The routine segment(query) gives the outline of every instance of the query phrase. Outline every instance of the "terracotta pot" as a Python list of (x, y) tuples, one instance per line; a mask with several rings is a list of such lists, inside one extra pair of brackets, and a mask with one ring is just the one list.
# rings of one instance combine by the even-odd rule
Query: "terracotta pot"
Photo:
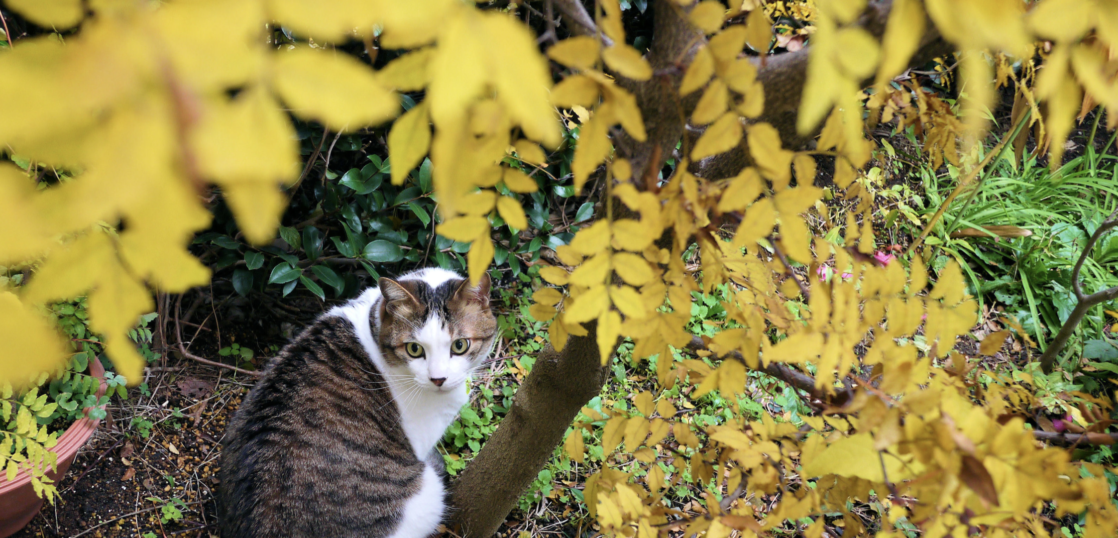
[[(31, 474), (26, 470), (21, 470), (14, 481), (9, 481), (0, 473), (0, 538), (5, 538), (20, 530), (30, 522), (39, 511), (44, 501), (36, 495), (30, 482)], [(46, 472), (56, 485), (64, 475), (73, 461), (78, 451), (88, 440), (96, 430), (100, 421), (89, 418), (87, 409), (87, 416), (77, 421), (68, 428), (52, 449), (57, 455), (57, 472)], [(107, 386), (104, 380), (104, 369), (99, 360), (90, 361), (89, 374), (100, 380), (100, 387), (97, 393), (99, 399), (106, 390)]]

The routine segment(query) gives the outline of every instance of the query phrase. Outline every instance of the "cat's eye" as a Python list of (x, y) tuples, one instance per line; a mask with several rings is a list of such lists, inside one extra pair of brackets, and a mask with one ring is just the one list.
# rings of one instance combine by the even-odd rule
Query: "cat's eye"
[(452, 353), (459, 355), (466, 353), (470, 346), (470, 342), (468, 339), (460, 338), (453, 341), (451, 348)]
[(423, 357), (425, 353), (423, 346), (415, 342), (406, 342), (404, 348), (405, 346), (405, 351), (410, 357), (414, 358), (418, 358)]

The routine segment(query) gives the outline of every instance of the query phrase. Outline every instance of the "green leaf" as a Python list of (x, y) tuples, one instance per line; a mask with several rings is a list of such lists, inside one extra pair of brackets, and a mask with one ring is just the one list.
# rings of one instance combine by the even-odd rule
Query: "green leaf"
[(418, 179), (419, 184), (424, 193), (428, 193), (432, 192), (432, 164), (429, 158), (424, 158), (424, 160), (419, 168)]
[(287, 263), (282, 263), (274, 267), (270, 275), (268, 282), (270, 284), (283, 284), (295, 281), (300, 276), (301, 271)]
[(311, 271), (317, 276), (320, 281), (334, 289), (336, 291), (336, 295), (340, 295), (343, 291), (345, 286), (344, 280), (335, 272), (328, 267), (319, 265), (311, 267)]
[(253, 283), (253, 275), (250, 270), (242, 269), (236, 269), (233, 274), (232, 279), (234, 289), (240, 296), (247, 296), (250, 291), (251, 291)]
[(407, 204), (411, 210), (423, 223), (424, 227), (428, 226), (430, 222), (430, 216), (416, 201), (412, 201)]
[(468, 407), (463, 407), (460, 413), (463, 419), (464, 419), (470, 423), (477, 424), (481, 422), (480, 418), (477, 414), (472, 408)]
[(265, 259), (264, 255), (258, 252), (250, 251), (245, 252), (245, 260), (247, 269), (252, 270), (260, 269), (264, 263)]
[(581, 205), (576, 213), (574, 220), (575, 223), (586, 221), (592, 217), (594, 213), (594, 207), (592, 202), (586, 202)]
[(299, 275), (298, 279), (303, 285), (322, 300), (325, 301), (325, 295), (323, 289), (319, 285), (303, 275)]
[(313, 226), (308, 226), (303, 229), (302, 239), (304, 249), (311, 262), (315, 260), (321, 255), (324, 237), (319, 229)]
[(233, 250), (237, 250), (241, 245), (235, 241), (231, 238), (225, 235), (221, 235), (213, 239), (212, 243), (221, 247), (225, 249)]
[(289, 244), (292, 248), (297, 250), (301, 248), (302, 243), (298, 231), (294, 228), (281, 226), (279, 231), (282, 239)]
[(282, 291), (282, 296), (285, 297), (293, 291), (299, 281), (297, 279), (289, 282), (285, 285)]
[(392, 263), (403, 259), (404, 255), (403, 250), (397, 245), (388, 241), (378, 239), (371, 242), (366, 245), (363, 252), (364, 257), (370, 261), (385, 263)]
[(379, 186), (382, 181), (379, 177), (373, 176), (366, 179), (362, 171), (356, 168), (352, 168), (342, 176), (339, 184), (347, 187), (353, 190), (360, 195), (365, 195), (371, 193)]

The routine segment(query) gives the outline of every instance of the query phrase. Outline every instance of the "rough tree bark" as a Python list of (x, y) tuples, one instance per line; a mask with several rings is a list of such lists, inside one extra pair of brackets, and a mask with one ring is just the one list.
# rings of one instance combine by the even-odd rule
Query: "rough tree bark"
[[(550, 457), (579, 410), (600, 391), (609, 371), (601, 366), (593, 322), (586, 337), (571, 337), (561, 353), (547, 345), (514, 399), (513, 405), (492, 437), (451, 488), (451, 527), (470, 537), (493, 535)], [(706, 41), (686, 20), (686, 10), (667, 0), (653, 1), (654, 32), (648, 58), (655, 74), (649, 81), (637, 82), (618, 77), (620, 83), (635, 95), (646, 125), (648, 139), (641, 143), (617, 131), (613, 139), (619, 155), (630, 160), (635, 178), (659, 169), (684, 135), (688, 118), (701, 91), (682, 100), (677, 94), (683, 74), (695, 50)], [(785, 147), (799, 148), (807, 138), (795, 133), (796, 114), (806, 77), (808, 48), (798, 52), (772, 56), (760, 67), (758, 78), (765, 85), (766, 109), (760, 120), (770, 122), (779, 129)], [(579, 0), (551, 0), (571, 35), (598, 35), (594, 19)], [(747, 165), (744, 152), (731, 152), (702, 163), (713, 173), (704, 177), (716, 178), (733, 176)], [(874, 35), (881, 36), (892, 1), (873, 1), (862, 21)], [(807, 392), (816, 403), (824, 399), (811, 391), (804, 375), (788, 367), (769, 367), (766, 372)], [(948, 49), (934, 33), (927, 37), (913, 62), (923, 63), (931, 55)]]

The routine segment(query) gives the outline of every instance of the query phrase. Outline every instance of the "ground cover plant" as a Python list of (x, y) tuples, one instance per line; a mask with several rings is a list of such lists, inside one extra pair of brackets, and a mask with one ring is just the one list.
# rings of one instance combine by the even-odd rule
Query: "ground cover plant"
[[(43, 310), (82, 295), (96, 349), (143, 400), (117, 403), (130, 440), (193, 469), (188, 485), (149, 462), (144, 509), (160, 530), (204, 530), (218, 420), (203, 419), (210, 401), (234, 406), (243, 387), (173, 377), (183, 363), (250, 380), (280, 345), (327, 304), (353, 296), (379, 276), (426, 264), (458, 269), (475, 279), (488, 270), (502, 285), (504, 339), (497, 361), (442, 443), (453, 482), (450, 533), (543, 532), (653, 535), (1064, 534), (1111, 537), (1118, 527), (1113, 466), (1114, 372), (1114, 150), (1118, 5), (1066, 0), (733, 2), (574, 0), (506, 3), (347, 1), (323, 7), (296, 0), (101, 2), (7, 0), (0, 68), (12, 91), (0, 104), (1, 260), (19, 295), (0, 303), (0, 373), (18, 391), (75, 360)], [(128, 337), (141, 315), (156, 313), (147, 354)], [(195, 427), (188, 454), (165, 435)], [(87, 524), (89, 531), (121, 523), (120, 515)], [(159, 394), (168, 378), (178, 384), (173, 399)]]

